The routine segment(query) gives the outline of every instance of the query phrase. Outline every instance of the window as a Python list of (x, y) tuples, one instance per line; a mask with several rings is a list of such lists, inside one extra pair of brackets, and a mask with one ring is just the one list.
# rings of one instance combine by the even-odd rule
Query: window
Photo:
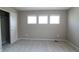
[[(56, 24), (60, 24), (60, 16), (58, 15), (52, 15), (48, 16), (44, 15), (42, 16), (43, 15), (38, 16), (38, 19), (37, 16), (27, 16), (27, 24)], [(48, 17), (49, 17), (49, 18), (48, 19)], [(39, 23), (37, 23), (37, 22), (38, 22)]]
[(50, 24), (59, 24), (60, 22), (60, 16), (50, 16)]
[(48, 16), (39, 16), (38, 19), (38, 23), (41, 24), (48, 24)]
[(37, 22), (37, 17), (35, 16), (28, 16), (27, 19), (27, 23), (30, 24), (36, 24)]

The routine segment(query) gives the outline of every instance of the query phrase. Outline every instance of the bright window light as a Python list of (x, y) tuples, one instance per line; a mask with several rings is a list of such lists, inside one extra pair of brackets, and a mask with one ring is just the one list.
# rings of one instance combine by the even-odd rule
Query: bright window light
[(39, 16), (38, 19), (38, 23), (41, 24), (48, 24), (48, 16)]
[(28, 16), (27, 19), (27, 23), (30, 24), (36, 24), (37, 22), (37, 17), (35, 16)]
[(50, 24), (60, 24), (60, 16), (50, 16)]

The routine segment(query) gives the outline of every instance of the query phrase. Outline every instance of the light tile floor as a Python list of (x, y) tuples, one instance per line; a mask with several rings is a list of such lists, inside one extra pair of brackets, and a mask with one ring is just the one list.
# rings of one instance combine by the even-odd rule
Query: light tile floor
[(57, 42), (45, 40), (20, 40), (14, 43), (15, 44), (5, 45), (3, 48), (3, 52), (77, 52), (77, 50), (71, 46), (64, 42)]

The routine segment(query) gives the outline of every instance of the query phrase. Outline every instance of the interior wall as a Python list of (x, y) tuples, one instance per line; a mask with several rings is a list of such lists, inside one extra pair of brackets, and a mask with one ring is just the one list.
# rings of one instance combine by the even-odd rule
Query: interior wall
[[(66, 37), (66, 32), (67, 18), (67, 12), (63, 10), (61, 11), (53, 11), (49, 10), (47, 11), (21, 11), (20, 10), (19, 15), (18, 19), (19, 17), (18, 26), (18, 32), (19, 38), (35, 38), (48, 39), (65, 39)], [(57, 24), (27, 24), (27, 16), (30, 15), (37, 15), (35, 16), (40, 15), (52, 15), (50, 14), (60, 15), (60, 24), (59, 25)]]
[(79, 47), (79, 7), (73, 7), (75, 8), (71, 8), (68, 13), (68, 40), (74, 44)]
[[(8, 7), (0, 7), (1, 10), (5, 11), (10, 13), (10, 35), (11, 43), (14, 43), (17, 39), (18, 41), (17, 36), (17, 11), (15, 9)], [(0, 39), (1, 41), (1, 36)], [(1, 43), (0, 42), (0, 44), (1, 44)]]

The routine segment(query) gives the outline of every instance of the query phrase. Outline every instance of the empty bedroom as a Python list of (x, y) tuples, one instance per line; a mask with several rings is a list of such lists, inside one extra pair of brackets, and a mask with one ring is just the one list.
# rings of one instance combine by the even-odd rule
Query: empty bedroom
[(78, 52), (79, 50), (79, 27), (78, 29), (79, 25), (79, 7), (0, 7), (0, 51), (3, 52)]

